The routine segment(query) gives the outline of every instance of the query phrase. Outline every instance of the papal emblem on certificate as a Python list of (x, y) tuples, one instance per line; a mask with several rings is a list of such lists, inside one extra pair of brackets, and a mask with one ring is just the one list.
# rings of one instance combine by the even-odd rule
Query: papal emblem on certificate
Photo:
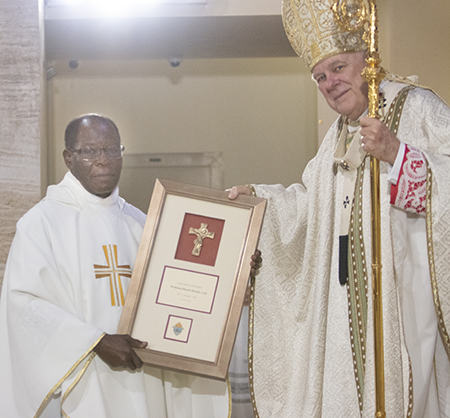
[(147, 364), (225, 381), (238, 327), (251, 267), (250, 262), (256, 248), (266, 204), (264, 199), (243, 195), (234, 200), (229, 200), (227, 192), (157, 179), (130, 283), (118, 331), (148, 342), (148, 348), (136, 350), (141, 359)]

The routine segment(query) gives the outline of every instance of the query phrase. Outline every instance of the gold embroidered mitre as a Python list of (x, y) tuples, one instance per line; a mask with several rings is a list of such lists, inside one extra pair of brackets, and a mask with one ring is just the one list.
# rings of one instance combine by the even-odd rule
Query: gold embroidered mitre
[[(363, 27), (355, 31), (349, 31), (340, 27), (337, 22), (333, 12), (333, 0), (283, 0), (282, 11), (282, 15), (284, 27), (291, 44), (296, 53), (303, 58), (306, 64), (311, 71), (318, 62), (335, 55), (344, 53), (361, 51), (366, 50), (366, 44), (363, 38), (364, 29)], [(355, 3), (355, 8), (359, 0), (351, 0)]]

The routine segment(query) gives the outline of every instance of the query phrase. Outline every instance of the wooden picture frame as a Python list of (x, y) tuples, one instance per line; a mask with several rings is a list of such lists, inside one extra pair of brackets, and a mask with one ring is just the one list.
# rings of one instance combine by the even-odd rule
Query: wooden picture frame
[(157, 179), (150, 204), (144, 229), (118, 329), (118, 334), (129, 334), (135, 338), (149, 342), (147, 348), (135, 350), (146, 364), (220, 380), (226, 378), (248, 283), (251, 257), (255, 252), (264, 215), (266, 203), (265, 199), (242, 195), (231, 201), (227, 192), (170, 181)]

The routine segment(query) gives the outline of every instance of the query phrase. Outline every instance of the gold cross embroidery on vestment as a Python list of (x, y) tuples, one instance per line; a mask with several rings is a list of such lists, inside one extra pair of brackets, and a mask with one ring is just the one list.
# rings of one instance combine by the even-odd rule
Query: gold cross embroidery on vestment
[(117, 245), (102, 245), (107, 265), (102, 265), (94, 264), (95, 279), (109, 278), (110, 284), (111, 306), (124, 306), (124, 293), (121, 278), (124, 277), (131, 278), (131, 273), (132, 273), (130, 265), (118, 265), (118, 256)]

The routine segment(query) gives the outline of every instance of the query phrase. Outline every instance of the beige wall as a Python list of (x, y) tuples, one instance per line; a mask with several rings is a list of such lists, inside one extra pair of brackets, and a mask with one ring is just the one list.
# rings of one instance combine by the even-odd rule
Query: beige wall
[(383, 20), (380, 24), (380, 30), (384, 30), (382, 48), (382, 57), (390, 71), (406, 76), (414, 74), (418, 75), (420, 83), (434, 89), (450, 104), (450, 83), (449, 79), (450, 57), (450, 2), (446, 0), (432, 0), (428, 1), (416, 0), (397, 0), (393, 1), (383, 0), (379, 2)]
[(4, 268), (11, 241), (14, 235), (16, 222), (24, 213), (40, 199), (41, 185), (41, 160), (40, 156), (41, 146), (41, 126), (43, 107), (41, 90), (42, 82), (42, 51), (39, 25), (40, 13), (39, 7), (42, 3), (35, 0), (0, 0), (0, 7), (0, 142), (0, 220), (0, 282), (3, 276)]
[(63, 132), (68, 121), (82, 113), (96, 112), (108, 115), (118, 124), (126, 150), (130, 153), (171, 152), (223, 152), (225, 186), (251, 182), (278, 182), (286, 185), (299, 180), (305, 164), (316, 153), (316, 100), (315, 87), (299, 58), (270, 59), (220, 59), (184, 60), (178, 68), (172, 68), (166, 60), (126, 62), (81, 62), (78, 69), (69, 71), (66, 62), (54, 63), (58, 74), (51, 80), (53, 101), (51, 113), (54, 119), (52, 136), (53, 164), (51, 182), (59, 181), (66, 171), (61, 155), (63, 148)]

